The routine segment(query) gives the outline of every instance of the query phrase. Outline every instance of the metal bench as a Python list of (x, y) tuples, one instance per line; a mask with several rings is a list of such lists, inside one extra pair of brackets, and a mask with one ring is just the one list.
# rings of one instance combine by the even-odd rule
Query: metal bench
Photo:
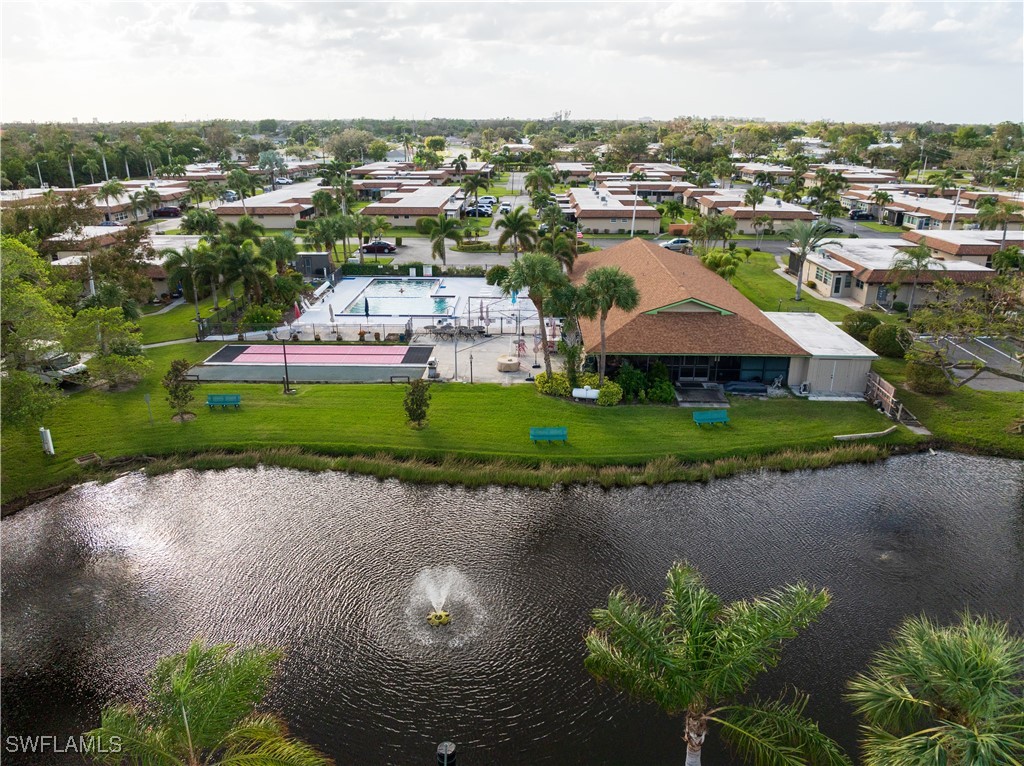
[(726, 410), (702, 410), (693, 412), (692, 416), (694, 423), (700, 427), (705, 424), (714, 424), (719, 423), (728, 425), (730, 421)]
[(530, 427), (530, 438), (532, 442), (551, 441), (556, 441), (567, 442), (567, 427)]
[(233, 405), (236, 409), (240, 407), (241, 395), (235, 394), (207, 394), (207, 405), (211, 410), (218, 406), (225, 408)]

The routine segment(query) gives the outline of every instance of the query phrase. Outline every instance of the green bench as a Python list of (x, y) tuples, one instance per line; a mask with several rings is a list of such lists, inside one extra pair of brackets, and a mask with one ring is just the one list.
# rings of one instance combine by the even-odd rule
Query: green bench
[(551, 441), (556, 441), (567, 442), (567, 427), (530, 427), (530, 438), (532, 442)]
[(714, 424), (718, 423), (725, 424), (729, 424), (729, 418), (726, 410), (708, 410), (694, 411), (692, 414), (693, 421), (699, 427), (705, 424)]
[(240, 407), (241, 396), (237, 394), (207, 394), (207, 405), (211, 410), (218, 406), (225, 408), (233, 405), (236, 409)]

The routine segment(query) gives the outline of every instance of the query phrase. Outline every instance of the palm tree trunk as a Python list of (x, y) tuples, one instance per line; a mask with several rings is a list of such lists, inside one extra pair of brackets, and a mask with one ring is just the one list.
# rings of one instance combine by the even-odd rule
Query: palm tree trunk
[(248, 216), (247, 209), (245, 202), (245, 194), (244, 192), (240, 190), (240, 195), (243, 206), (244, 215)]
[(687, 750), (685, 766), (701, 766), (701, 759), (702, 747), (707, 731), (707, 722), (701, 717), (695, 716), (687, 712), (685, 724), (685, 738), (687, 745)]
[(606, 338), (605, 331), (607, 312), (602, 312), (600, 318), (600, 329), (601, 345), (599, 371), (599, 386), (603, 385), (605, 377), (606, 361)]
[(126, 175), (126, 180), (131, 180), (130, 172), (128, 163), (127, 156), (125, 156), (124, 160)]
[(540, 325), (540, 335), (543, 354), (545, 362), (545, 369), (549, 379), (552, 374), (550, 355), (548, 348), (544, 314), (542, 301), (538, 301), (534, 300), (533, 302), (537, 310), (538, 318)]
[(214, 311), (218, 311), (220, 307), (218, 298), (217, 285), (220, 277), (219, 274), (213, 274), (210, 279), (210, 283), (213, 297), (213, 307)]
[(105, 180), (105, 181), (109, 181), (109, 177), (105, 155), (101, 155), (101, 160), (102, 158)]
[(73, 170), (72, 161), (72, 157), (69, 153), (68, 158), (68, 164), (70, 176), (71, 180), (72, 188), (76, 188), (75, 178)]
[(796, 276), (796, 291), (795, 300), (800, 302), (801, 298), (802, 281), (803, 267), (806, 255), (802, 255), (798, 257), (798, 270)]
[(191, 272), (191, 279), (192, 277), (195, 308), (196, 313), (197, 329), (201, 318), (199, 306), (198, 291), (197, 280), (195, 274)]

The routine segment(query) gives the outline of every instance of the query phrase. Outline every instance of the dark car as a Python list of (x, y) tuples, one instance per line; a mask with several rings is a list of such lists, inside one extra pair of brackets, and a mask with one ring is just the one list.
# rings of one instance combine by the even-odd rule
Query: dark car
[(844, 230), (839, 225), (831, 223), (821, 222), (819, 227), (826, 233), (843, 233)]
[(378, 240), (367, 243), (361, 247), (361, 251), (365, 254), (382, 253), (388, 254), (395, 253), (397, 249), (395, 245), (387, 242)]
[(865, 220), (874, 221), (876, 217), (867, 211), (861, 210), (855, 210), (850, 213), (849, 218), (851, 220)]
[[(544, 235), (548, 233), (549, 229), (548, 224), (541, 224), (538, 229), (538, 234)], [(559, 227), (559, 231), (564, 233), (570, 230), (568, 226), (563, 225)]]
[(466, 212), (466, 217), (489, 217), (492, 215), (492, 211), (485, 208), (478, 208), (469, 208)]
[(152, 214), (153, 218), (176, 218), (181, 216), (181, 210), (177, 207), (161, 207), (154, 210)]

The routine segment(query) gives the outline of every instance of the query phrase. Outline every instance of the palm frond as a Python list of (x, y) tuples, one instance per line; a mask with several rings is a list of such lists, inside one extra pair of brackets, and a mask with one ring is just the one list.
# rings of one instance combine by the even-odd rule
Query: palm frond
[(264, 714), (251, 716), (239, 723), (225, 738), (222, 756), (216, 763), (222, 766), (324, 766), (333, 762), (305, 743), (288, 737), (285, 725), (276, 717)]
[(709, 673), (706, 687), (713, 698), (726, 699), (745, 690), (757, 674), (778, 663), (783, 641), (793, 637), (820, 615), (831, 599), (826, 590), (814, 590), (803, 584), (786, 585), (758, 599), (733, 602), (722, 611), (717, 643), (709, 659)]
[(185, 751), (175, 750), (174, 744), (163, 729), (151, 726), (133, 706), (119, 705), (102, 710), (101, 726), (83, 735), (97, 744), (91, 757), (99, 763), (121, 764), (126, 761), (137, 766), (176, 766), (182, 762)]
[(717, 595), (708, 590), (698, 572), (687, 564), (676, 564), (667, 573), (667, 586), (664, 592), (665, 601), (662, 610), (662, 619), (667, 625), (674, 650), (686, 655), (689, 666), (695, 672), (705, 672), (707, 659), (714, 644), (718, 618), (722, 607), (721, 602)]
[(791, 701), (784, 697), (768, 701), (758, 701), (748, 705), (721, 708), (718, 715), (709, 718), (722, 726), (721, 737), (739, 755), (741, 760), (754, 766), (777, 766), (792, 764), (804, 766), (850, 766), (851, 762), (836, 743), (820, 731), (818, 724), (803, 715), (807, 702), (807, 696), (796, 694)]

